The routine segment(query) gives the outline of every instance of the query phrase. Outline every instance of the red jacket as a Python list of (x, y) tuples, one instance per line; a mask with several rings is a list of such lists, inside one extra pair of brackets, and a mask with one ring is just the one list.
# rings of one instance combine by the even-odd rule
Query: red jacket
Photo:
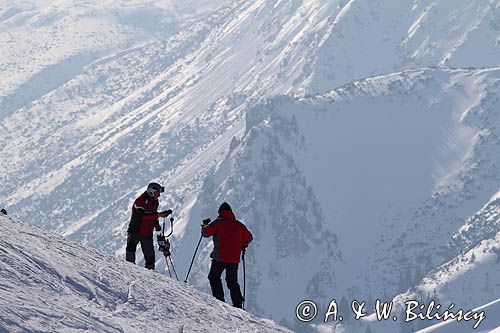
[(223, 211), (219, 213), (219, 217), (207, 227), (203, 227), (202, 234), (205, 237), (213, 236), (214, 248), (211, 257), (216, 260), (227, 263), (239, 263), (241, 251), (246, 248), (253, 238), (253, 236), (243, 223), (240, 222), (235, 219), (235, 215), (230, 211)]
[(132, 214), (128, 230), (129, 233), (137, 233), (141, 236), (146, 237), (152, 237), (154, 228), (160, 229), (160, 226), (158, 220), (158, 214), (157, 210), (159, 205), (158, 201), (148, 195), (146, 191), (135, 200), (135, 201), (132, 207)]

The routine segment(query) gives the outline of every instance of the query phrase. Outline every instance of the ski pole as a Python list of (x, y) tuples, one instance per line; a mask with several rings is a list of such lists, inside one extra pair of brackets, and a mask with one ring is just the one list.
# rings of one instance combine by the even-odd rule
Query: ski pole
[(179, 281), (178, 276), (175, 269), (173, 262), (171, 257), (168, 257), (170, 261), (170, 265), (171, 265), (175, 275), (177, 281)]
[(187, 283), (189, 274), (190, 274), (191, 269), (197, 252), (200, 244), (203, 237), (204, 236), (200, 236), (200, 238), (198, 242), (197, 246), (193, 255), (193, 257), (188, 271), (185, 279), (184, 282)]
[(244, 302), (245, 304), (246, 294), (246, 277), (245, 260), (245, 255), (246, 251), (244, 248), (242, 251), (243, 270), (243, 278), (244, 282), (243, 283), (244, 285), (242, 307), (243, 311), (245, 309)]
[[(195, 257), (202, 239), (203, 237), (203, 235), (201, 235), (196, 248), (189, 268), (185, 279), (184, 282), (187, 283), (189, 274), (190, 274), (191, 269), (194, 262)], [(202, 227), (205, 227), (209, 225), (211, 221), (211, 219), (209, 218), (202, 220)]]

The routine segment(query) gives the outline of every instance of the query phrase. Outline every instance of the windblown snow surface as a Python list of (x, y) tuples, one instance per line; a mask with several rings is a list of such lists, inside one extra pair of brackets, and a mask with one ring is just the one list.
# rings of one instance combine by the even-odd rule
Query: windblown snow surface
[(0, 332), (215, 332), (290, 332), (270, 321), (258, 318), (244, 311), (220, 302), (184, 283), (176, 281), (156, 272), (150, 271), (97, 251), (83, 247), (56, 235), (2, 214), (0, 220)]

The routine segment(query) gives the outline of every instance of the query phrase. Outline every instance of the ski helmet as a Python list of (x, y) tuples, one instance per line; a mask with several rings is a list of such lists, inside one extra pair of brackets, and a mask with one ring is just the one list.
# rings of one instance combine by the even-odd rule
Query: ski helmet
[(220, 206), (218, 212), (219, 213), (223, 211), (231, 211), (232, 213), (232, 210), (230, 206), (227, 202), (223, 202)]
[(148, 184), (147, 190), (146, 190), (148, 194), (152, 197), (153, 197), (155, 192), (159, 193), (163, 193), (164, 191), (164, 187), (157, 183), (153, 183), (155, 182)]

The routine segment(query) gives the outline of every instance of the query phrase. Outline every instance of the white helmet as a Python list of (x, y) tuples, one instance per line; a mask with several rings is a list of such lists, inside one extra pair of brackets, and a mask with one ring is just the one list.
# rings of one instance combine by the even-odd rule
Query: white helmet
[(153, 182), (148, 185), (146, 192), (152, 197), (153, 197), (155, 192), (159, 193), (163, 193), (164, 191), (164, 187), (157, 183), (155, 183)]

